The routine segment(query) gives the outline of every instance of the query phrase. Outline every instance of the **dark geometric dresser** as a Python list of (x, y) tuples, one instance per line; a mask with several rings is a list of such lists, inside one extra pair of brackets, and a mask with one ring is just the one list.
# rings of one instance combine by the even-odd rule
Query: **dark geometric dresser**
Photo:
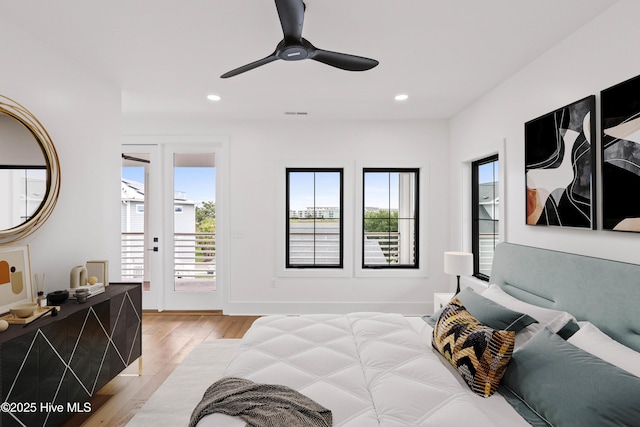
[(74, 413), (91, 411), (90, 397), (124, 369), (141, 356), (141, 284), (112, 284), (104, 292), (91, 298), (84, 304), (78, 304), (71, 300), (61, 305), (61, 309), (57, 316), (41, 318), (23, 328), (23, 325), (11, 325), (7, 331), (0, 334), (0, 423), (0, 427), (25, 426), (57, 426)]

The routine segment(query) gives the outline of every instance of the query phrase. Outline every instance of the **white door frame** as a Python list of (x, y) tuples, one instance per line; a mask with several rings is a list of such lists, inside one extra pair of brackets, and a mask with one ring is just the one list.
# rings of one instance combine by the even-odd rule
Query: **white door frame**
[[(162, 179), (162, 147), (156, 144), (128, 144), (122, 146), (122, 153), (143, 153), (149, 155), (149, 164), (145, 167), (144, 180), (145, 189), (144, 210), (144, 264), (143, 281), (148, 278), (150, 286), (148, 291), (143, 288), (142, 308), (146, 310), (154, 310), (161, 306), (163, 295), (162, 290), (164, 286), (163, 281), (161, 255), (164, 250), (163, 242), (154, 243), (153, 238), (161, 236), (164, 219), (163, 216), (164, 212), (161, 198), (156, 196), (153, 189), (160, 185), (154, 182)], [(158, 248), (157, 252), (153, 251), (154, 246)], [(155, 215), (149, 215), (152, 211)]]
[[(155, 166), (152, 161), (152, 168), (160, 168), (156, 184), (162, 189), (159, 200), (151, 199), (149, 208), (161, 213), (156, 220), (161, 221), (160, 228), (161, 239), (158, 252), (151, 252), (158, 262), (152, 263), (152, 271), (161, 281), (154, 279), (155, 286), (147, 293), (147, 304), (143, 296), (143, 309), (170, 310), (223, 310), (227, 292), (227, 253), (228, 232), (227, 219), (228, 183), (228, 137), (215, 135), (170, 136), (164, 135), (131, 135), (123, 137), (123, 151), (132, 152), (135, 146), (158, 145), (159, 158)], [(173, 188), (173, 153), (199, 153), (202, 152), (215, 153), (216, 162), (216, 292), (174, 292), (173, 215), (167, 215), (166, 212), (173, 212), (174, 195)]]

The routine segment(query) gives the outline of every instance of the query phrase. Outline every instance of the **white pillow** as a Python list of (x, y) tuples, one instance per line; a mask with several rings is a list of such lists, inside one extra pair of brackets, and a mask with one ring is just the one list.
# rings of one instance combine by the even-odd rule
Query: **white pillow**
[(518, 350), (521, 346), (534, 336), (537, 332), (545, 328), (544, 326), (539, 323), (533, 323), (522, 329), (516, 333), (514, 347), (514, 351)]
[(535, 319), (540, 323), (529, 326), (537, 325), (533, 329), (541, 329), (545, 327), (549, 328), (552, 332), (556, 333), (562, 329), (568, 322), (572, 321), (577, 322), (574, 316), (567, 312), (540, 307), (520, 300), (508, 294), (495, 284), (490, 284), (488, 288), (481, 295), (498, 303), (506, 307), (519, 312), (527, 314)]
[(581, 329), (573, 334), (567, 341), (572, 344), (591, 354), (636, 376), (640, 377), (640, 353), (619, 343), (600, 330), (594, 325), (589, 322), (577, 322)]

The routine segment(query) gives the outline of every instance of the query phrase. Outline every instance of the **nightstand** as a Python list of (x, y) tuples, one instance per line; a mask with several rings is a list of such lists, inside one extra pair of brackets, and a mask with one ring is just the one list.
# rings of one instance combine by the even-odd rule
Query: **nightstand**
[(448, 304), (455, 294), (456, 293), (434, 293), (434, 302), (433, 304), (434, 308), (434, 312), (437, 311), (445, 305)]

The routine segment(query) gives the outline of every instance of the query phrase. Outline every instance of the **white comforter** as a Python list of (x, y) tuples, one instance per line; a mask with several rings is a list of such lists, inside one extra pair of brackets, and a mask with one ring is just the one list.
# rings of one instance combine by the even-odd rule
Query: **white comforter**
[[(434, 426), (457, 425), (518, 427), (528, 425), (499, 394), (484, 398), (474, 395), (451, 366), (431, 348), (432, 329), (421, 318), (408, 318), (397, 314), (379, 313), (355, 313), (346, 315), (268, 316), (258, 319), (244, 337), (239, 353), (226, 368), (224, 375), (246, 378), (256, 382), (282, 384), (294, 388), (332, 411), (334, 426), (355, 427), (386, 426)], [(212, 414), (203, 418), (197, 426), (245, 426), (241, 420), (219, 414)]]

